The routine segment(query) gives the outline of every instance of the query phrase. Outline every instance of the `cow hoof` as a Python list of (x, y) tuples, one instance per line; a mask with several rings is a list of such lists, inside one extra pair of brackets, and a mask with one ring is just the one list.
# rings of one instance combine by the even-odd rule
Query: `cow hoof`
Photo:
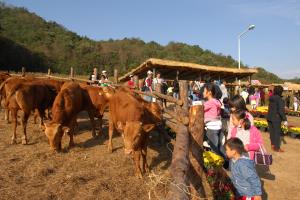
[(70, 143), (69, 146), (69, 148), (71, 148), (75, 146), (75, 144), (74, 143)]
[(150, 171), (149, 167), (146, 167), (144, 170), (144, 172), (149, 173)]
[(12, 139), (10, 143), (12, 145), (17, 144), (16, 140), (14, 139)]
[(135, 175), (137, 178), (142, 179), (143, 177), (142, 173), (140, 172), (136, 172)]
[(26, 139), (22, 139), (22, 143), (23, 145), (27, 145), (28, 144)]

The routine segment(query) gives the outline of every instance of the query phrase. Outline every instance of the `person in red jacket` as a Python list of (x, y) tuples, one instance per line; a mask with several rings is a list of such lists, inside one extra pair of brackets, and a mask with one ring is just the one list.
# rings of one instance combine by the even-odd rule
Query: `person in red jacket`
[(135, 88), (134, 84), (133, 75), (128, 76), (130, 77), (130, 79), (127, 83), (129, 88), (132, 90), (136, 89)]
[(254, 158), (254, 152), (259, 150), (261, 146), (262, 148), (263, 142), (262, 137), (260, 132), (255, 126), (251, 125), (251, 123), (248, 116), (246, 111), (242, 110), (237, 110), (232, 113), (232, 118), (234, 126), (234, 127), (231, 132), (231, 138), (239, 138), (243, 143), (245, 147), (245, 150), (249, 153), (249, 157), (252, 161)]

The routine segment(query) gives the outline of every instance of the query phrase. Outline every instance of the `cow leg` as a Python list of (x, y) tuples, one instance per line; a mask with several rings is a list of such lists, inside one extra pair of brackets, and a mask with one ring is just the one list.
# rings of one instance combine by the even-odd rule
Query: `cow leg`
[(25, 144), (23, 145), (27, 144), (27, 134), (26, 132), (27, 122), (30, 115), (30, 112), (24, 112), (22, 118), (22, 125), (23, 131), (22, 144)]
[(16, 109), (12, 109), (11, 111), (12, 119), (13, 131), (13, 135), (11, 139), (11, 144), (16, 144), (16, 136), (17, 122), (18, 124), (17, 119), (17, 111)]
[(139, 149), (138, 151), (134, 151), (133, 154), (133, 159), (135, 163), (135, 173), (136, 177), (141, 178), (142, 178), (142, 174), (140, 166), (140, 162), (141, 152)]
[(103, 121), (103, 115), (100, 115), (98, 119), (99, 119), (99, 134), (97, 135), (103, 135), (103, 131), (102, 127)]
[(10, 111), (7, 107), (5, 110), (5, 121), (7, 121), (7, 123), (10, 123), (9, 119)]
[(110, 118), (109, 123), (109, 137), (108, 146), (108, 150), (111, 154), (113, 150), (112, 139), (113, 135), (114, 127), (112, 120)]
[(45, 130), (44, 123), (45, 114), (45, 110), (44, 109), (40, 109), (38, 110), (38, 114), (40, 117), (40, 121), (41, 119), (40, 124), (40, 128), (43, 130)]
[(142, 162), (143, 172), (148, 172), (150, 171), (149, 168), (147, 161), (147, 145), (144, 145), (142, 148), (141, 152), (142, 156)]
[(39, 114), (37, 110), (34, 111), (34, 115), (33, 118), (34, 116), (33, 122), (34, 120), (34, 124), (37, 124), (37, 118)]
[(76, 117), (74, 118), (73, 118), (71, 123), (70, 126), (70, 131), (68, 132), (69, 138), (70, 136), (69, 144), (69, 148), (74, 147), (75, 145), (74, 140), (74, 136), (75, 126), (77, 123), (77, 117)]
[(95, 126), (95, 119), (94, 121), (95, 115), (93, 111), (89, 111), (88, 113), (89, 115), (90, 121), (92, 125), (92, 136), (95, 137), (96, 137), (96, 133), (95, 128), (96, 124)]

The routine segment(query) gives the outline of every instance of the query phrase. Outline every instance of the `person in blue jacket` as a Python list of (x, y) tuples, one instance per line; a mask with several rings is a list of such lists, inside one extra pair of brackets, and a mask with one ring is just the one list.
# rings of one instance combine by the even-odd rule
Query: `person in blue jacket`
[(255, 169), (255, 165), (254, 161), (249, 159), (248, 157), (244, 156), (245, 150), (243, 143), (239, 138), (230, 138), (225, 144), (226, 154), (230, 161), (231, 180), (234, 185), (236, 189), (236, 195), (238, 200), (261, 200), (262, 191), (261, 187), (261, 183), (259, 178)]

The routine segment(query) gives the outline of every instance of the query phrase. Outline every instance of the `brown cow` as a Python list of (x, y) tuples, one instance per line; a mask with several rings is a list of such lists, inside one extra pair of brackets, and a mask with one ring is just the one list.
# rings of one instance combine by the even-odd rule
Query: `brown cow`
[(28, 83), (23, 83), (19, 85), (18, 89), (11, 93), (6, 98), (6, 106), (11, 112), (12, 119), (13, 123), (13, 129), (12, 144), (16, 143), (17, 114), (19, 109), (23, 111), (22, 119), (23, 135), (22, 140), (22, 144), (27, 144), (27, 140), (26, 129), (28, 119), (32, 111), (36, 109), (39, 111), (41, 118), (41, 123), (43, 123), (43, 118), (45, 109), (51, 106), (57, 93), (56, 93), (54, 89), (43, 83), (27, 82)]
[(106, 105), (105, 100), (98, 93), (103, 89), (90, 86), (77, 84), (77, 83), (70, 82), (64, 84), (60, 92), (55, 99), (52, 109), (53, 118), (51, 122), (45, 124), (46, 128), (45, 133), (49, 140), (50, 148), (57, 151), (61, 150), (61, 140), (64, 133), (68, 133), (70, 137), (69, 147), (74, 145), (73, 137), (74, 127), (76, 121), (76, 117), (78, 113), (84, 110), (88, 112), (92, 125), (92, 133), (95, 137), (95, 124), (94, 119), (95, 115), (102, 116)]
[[(101, 135), (103, 134), (102, 125), (102, 120), (105, 109), (108, 107), (108, 99), (103, 95), (99, 95), (99, 93), (103, 92), (103, 89), (101, 87), (97, 87), (89, 85), (80, 84), (80, 86), (84, 91), (84, 96), (85, 100), (86, 110), (89, 110), (89, 115), (92, 124), (95, 123), (93, 119), (96, 117), (99, 119), (99, 123), (100, 127), (99, 131), (99, 135)], [(96, 135), (95, 131), (93, 130), (92, 134), (94, 138)], [(95, 126), (95, 125), (96, 124), (92, 125)]]
[[(25, 84), (33, 82), (46, 85), (47, 86), (51, 88), (57, 93), (59, 92), (61, 87), (64, 82), (55, 80), (47, 79), (40, 79), (32, 77), (13, 77), (9, 78), (0, 85), (1, 97), (3, 98), (2, 105), (5, 109), (8, 102), (9, 97), (13, 94), (25, 83)], [(7, 122), (9, 122), (9, 109), (6, 109), (6, 114), (5, 114)]]
[(122, 134), (124, 142), (125, 152), (127, 154), (132, 154), (135, 162), (135, 173), (137, 177), (142, 177), (142, 172), (140, 166), (140, 158), (142, 155), (142, 168), (143, 172), (147, 171), (149, 170), (146, 159), (147, 153), (147, 147), (148, 133), (157, 125), (161, 122), (162, 118), (161, 110), (160, 106), (156, 103), (151, 103), (147, 102), (138, 95), (136, 95), (126, 88), (123, 87), (116, 90), (114, 94), (110, 94), (109, 103), (109, 137), (108, 150), (112, 153), (112, 141), (113, 131), (116, 130)]

